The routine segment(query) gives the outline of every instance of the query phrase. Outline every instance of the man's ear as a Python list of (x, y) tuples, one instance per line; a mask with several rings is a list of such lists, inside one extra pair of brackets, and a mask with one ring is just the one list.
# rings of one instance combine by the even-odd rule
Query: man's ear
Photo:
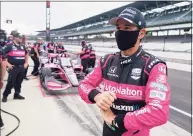
[(139, 37), (137, 38), (142, 39), (145, 37), (146, 33), (146, 29), (144, 28), (142, 29), (141, 29), (139, 33)]

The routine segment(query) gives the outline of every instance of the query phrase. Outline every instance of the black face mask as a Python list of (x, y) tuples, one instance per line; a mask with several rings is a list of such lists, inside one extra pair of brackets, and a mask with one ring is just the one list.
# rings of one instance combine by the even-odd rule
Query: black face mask
[(133, 31), (128, 31), (118, 30), (115, 32), (115, 36), (118, 47), (121, 51), (123, 51), (131, 48), (134, 47), (135, 43), (136, 44), (139, 33), (139, 30)]

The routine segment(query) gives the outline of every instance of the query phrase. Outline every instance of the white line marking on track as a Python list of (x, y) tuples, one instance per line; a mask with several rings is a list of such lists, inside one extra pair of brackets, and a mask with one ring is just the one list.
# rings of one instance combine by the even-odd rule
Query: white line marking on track
[(174, 110), (187, 116), (191, 118), (191, 114), (188, 113), (179, 109), (175, 107), (170, 105), (169, 107)]

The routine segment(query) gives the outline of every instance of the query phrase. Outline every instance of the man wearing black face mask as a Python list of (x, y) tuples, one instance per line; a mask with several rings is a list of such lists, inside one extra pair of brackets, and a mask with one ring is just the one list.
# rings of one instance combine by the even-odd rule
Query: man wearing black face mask
[[(113, 18), (109, 21), (112, 25), (116, 25), (117, 30), (115, 34), (117, 45), (121, 51), (113, 54), (108, 54), (101, 58), (97, 66), (94, 71), (85, 77), (83, 81), (80, 82), (78, 89), (80, 95), (83, 100), (88, 103), (95, 103), (100, 108), (103, 120), (104, 120), (103, 131), (103, 136), (149, 136), (151, 128), (164, 124), (168, 121), (169, 113), (170, 89), (167, 79), (167, 67), (165, 62), (154, 56), (144, 51), (140, 46), (140, 41), (144, 38), (146, 31), (146, 22), (141, 12), (137, 9), (130, 7), (128, 7), (120, 13), (118, 17)], [(96, 90), (96, 88), (101, 83), (103, 83), (104, 87), (102, 91)]]

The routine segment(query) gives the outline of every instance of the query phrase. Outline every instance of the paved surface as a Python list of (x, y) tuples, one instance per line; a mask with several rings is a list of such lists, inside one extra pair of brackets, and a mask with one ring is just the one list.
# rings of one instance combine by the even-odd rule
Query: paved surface
[[(7, 103), (2, 103), (1, 108), (5, 110), (15, 114), (20, 118), (21, 122), (20, 126), (12, 136), (64, 136), (68, 135), (73, 136), (101, 136), (102, 126), (102, 121), (98, 109), (95, 105), (88, 105), (83, 102), (80, 97), (76, 94), (77, 90), (76, 88), (69, 89), (67, 92), (63, 92), (57, 95), (53, 93), (51, 94), (41, 89), (39, 85), (38, 79), (31, 77), (31, 81), (24, 81), (22, 88), (22, 94), (27, 98), (24, 101), (14, 100), (12, 98), (13, 93), (10, 95)], [(167, 124), (151, 129), (151, 136), (190, 136), (190, 134), (172, 123), (168, 122)], [(2, 113), (2, 115), (6, 128), (1, 131), (1, 135), (4, 136), (9, 132), (17, 126), (17, 122), (14, 118)], [(180, 117), (183, 121), (184, 116), (180, 114), (175, 119)], [(170, 117), (174, 117), (172, 113)]]
[[(177, 70), (173, 70), (169, 69), (169, 83), (171, 87), (171, 102), (170, 104), (175, 107), (190, 114), (191, 114), (191, 98), (192, 94), (191, 89), (191, 73), (189, 72), (181, 71)], [(170, 117), (170, 121), (175, 124), (181, 127), (189, 132), (191, 132), (191, 117), (189, 117), (172, 109), (171, 108)]]

